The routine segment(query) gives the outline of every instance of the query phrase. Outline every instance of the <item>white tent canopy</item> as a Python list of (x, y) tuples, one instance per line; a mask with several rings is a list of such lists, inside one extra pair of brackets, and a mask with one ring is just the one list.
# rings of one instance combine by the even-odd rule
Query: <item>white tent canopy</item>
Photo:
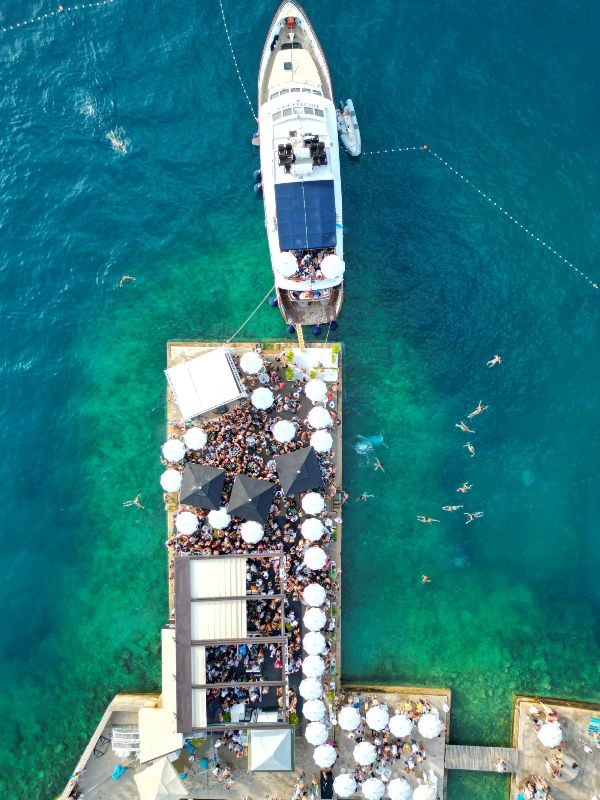
[(272, 429), (272, 434), (276, 441), (283, 443), (289, 442), (293, 440), (296, 434), (296, 429), (292, 422), (288, 420), (281, 420), (276, 422)]
[(325, 530), (322, 522), (316, 518), (307, 518), (301, 525), (301, 534), (307, 541), (314, 542), (318, 541), (323, 535)]
[(160, 480), (161, 487), (167, 492), (175, 492), (180, 489), (182, 481), (182, 475), (176, 470), (172, 469), (168, 469), (162, 473)]
[(411, 800), (413, 792), (409, 783), (403, 778), (394, 778), (387, 784), (387, 792), (390, 800)]
[(406, 714), (394, 714), (389, 721), (389, 730), (396, 738), (403, 738), (408, 736), (411, 734), (414, 724), (412, 720)]
[(321, 513), (325, 508), (326, 503), (322, 495), (316, 492), (308, 492), (302, 499), (301, 504), (305, 513), (315, 515)]
[(328, 735), (327, 726), (322, 722), (318, 721), (316, 722), (311, 722), (306, 726), (305, 733), (305, 737), (308, 743), (314, 746), (317, 746), (323, 744), (327, 741)]
[(316, 452), (321, 453), (327, 452), (332, 448), (333, 442), (333, 437), (327, 430), (317, 430), (311, 435), (310, 444)]
[(206, 444), (208, 440), (208, 437), (205, 431), (197, 427), (192, 427), (185, 432), (184, 437), (185, 446), (193, 450), (198, 450), (203, 448)]
[(141, 800), (179, 800), (188, 796), (187, 790), (169, 759), (164, 756), (142, 771), (134, 774), (134, 779), (138, 789)]
[(327, 648), (325, 637), (319, 632), (307, 632), (303, 638), (303, 647), (307, 654), (312, 655), (320, 655), (324, 653)]
[(312, 428), (319, 429), (330, 427), (333, 423), (333, 419), (328, 411), (321, 406), (314, 406), (307, 415), (307, 422)]
[(181, 364), (171, 367), (165, 371), (166, 376), (183, 420), (189, 420), (217, 407), (240, 399), (246, 396), (245, 390), (233, 361), (230, 351), (225, 348), (218, 348), (207, 352)]
[(199, 520), (195, 513), (187, 511), (178, 513), (175, 519), (175, 526), (178, 533), (183, 534), (191, 534), (195, 532), (199, 525)]
[(385, 785), (379, 778), (368, 778), (362, 785), (362, 795), (368, 800), (381, 800), (385, 792)]
[(261, 729), (257, 728), (248, 730), (249, 743), (248, 748), (248, 771), (291, 771), (293, 767), (293, 730), (289, 728)]
[(303, 659), (302, 666), (302, 672), (307, 677), (316, 678), (320, 678), (323, 674), (325, 670), (325, 662), (320, 656), (314, 655), (308, 655)]
[(316, 765), (323, 769), (329, 769), (335, 762), (337, 757), (336, 750), (330, 744), (322, 744), (317, 746), (313, 754), (313, 758)]
[(321, 681), (314, 678), (305, 678), (300, 682), (299, 689), (299, 693), (304, 700), (312, 700), (321, 698), (323, 694), (323, 687)]
[(326, 591), (321, 585), (314, 583), (307, 585), (303, 591), (303, 600), (307, 605), (317, 607), (322, 606), (326, 599)]
[(274, 402), (274, 396), (272, 391), (265, 387), (259, 387), (252, 392), (251, 399), (252, 405), (259, 410), (265, 410), (271, 407)]
[(389, 721), (389, 715), (386, 709), (381, 705), (375, 705), (368, 709), (366, 713), (366, 723), (372, 730), (381, 731), (385, 729)]
[(262, 527), (258, 522), (250, 520), (242, 523), (240, 527), (241, 538), (246, 542), (250, 544), (255, 544), (261, 541), (264, 535), (264, 531)]
[(317, 378), (308, 381), (305, 386), (305, 394), (313, 403), (318, 402), (322, 402), (325, 400), (327, 393), (327, 387), (325, 382)]
[(303, 623), (306, 628), (311, 631), (318, 631), (323, 629), (327, 622), (327, 618), (324, 612), (319, 608), (308, 608), (303, 615)]
[(304, 566), (311, 570), (320, 570), (324, 568), (327, 562), (327, 555), (323, 549), (316, 546), (314, 546), (307, 549), (304, 553)]
[(226, 507), (221, 507), (221, 508), (209, 511), (208, 516), (208, 522), (214, 529), (222, 529), (227, 527), (231, 521), (231, 516), (227, 512)]
[(247, 374), (257, 374), (263, 367), (263, 362), (259, 354), (255, 351), (248, 351), (241, 356), (240, 363), (241, 370)]
[(538, 732), (538, 738), (543, 745), (550, 748), (558, 747), (563, 739), (563, 734), (562, 729), (558, 722), (554, 722), (550, 721), (543, 724)]
[(370, 766), (376, 759), (376, 751), (374, 745), (370, 742), (364, 740), (355, 746), (353, 752), (353, 757), (358, 764), (364, 766)]
[(326, 708), (322, 700), (318, 699), (305, 701), (303, 704), (302, 710), (305, 717), (310, 721), (314, 722), (323, 720), (325, 716)]
[(426, 713), (419, 718), (418, 725), (418, 731), (424, 738), (433, 739), (440, 735), (442, 729), (442, 725), (441, 721), (437, 715), (432, 713)]
[(333, 785), (334, 793), (341, 798), (348, 798), (356, 793), (357, 786), (356, 781), (353, 776), (347, 773), (338, 774), (334, 779)]
[(179, 439), (168, 439), (162, 446), (162, 452), (165, 459), (170, 462), (177, 462), (183, 459), (185, 452), (185, 448), (183, 442)]
[(358, 709), (351, 705), (346, 705), (341, 708), (337, 716), (338, 725), (344, 730), (349, 731), (356, 730), (360, 724), (361, 717)]

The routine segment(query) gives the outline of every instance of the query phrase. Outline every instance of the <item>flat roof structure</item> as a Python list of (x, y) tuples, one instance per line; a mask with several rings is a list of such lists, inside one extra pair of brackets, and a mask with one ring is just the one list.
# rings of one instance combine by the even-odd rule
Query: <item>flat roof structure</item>
[(190, 420), (209, 411), (247, 396), (245, 389), (233, 360), (231, 350), (225, 347), (220, 347), (202, 354), (165, 370), (165, 374), (172, 391), (183, 421)]
[[(247, 590), (246, 579), (247, 560), (256, 559), (277, 559), (279, 563), (280, 585), (284, 586), (285, 555), (281, 552), (257, 553), (222, 555), (213, 557), (182, 555), (175, 559), (175, 604), (176, 730), (181, 733), (190, 733), (194, 731), (248, 728), (252, 726), (281, 727), (281, 722), (287, 722), (287, 711), (284, 702), (281, 720), (278, 713), (252, 716), (215, 724), (209, 721), (207, 703), (210, 690), (233, 689), (286, 688), (285, 670), (287, 647), (285, 624), (285, 594), (262, 594)], [(272, 643), (280, 646), (283, 652), (282, 665), (277, 680), (259, 680), (207, 682), (207, 648), (228, 645), (259, 645)], [(247, 622), (247, 603), (259, 600), (279, 601), (281, 611), (281, 630), (277, 636), (262, 636), (249, 632)]]

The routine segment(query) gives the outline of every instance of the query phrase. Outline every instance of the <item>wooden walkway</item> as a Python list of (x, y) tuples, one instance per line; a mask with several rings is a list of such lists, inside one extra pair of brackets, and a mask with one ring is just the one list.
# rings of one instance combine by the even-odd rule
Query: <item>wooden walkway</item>
[(447, 745), (445, 755), (445, 769), (456, 769), (474, 771), (488, 771), (495, 772), (499, 756), (508, 764), (507, 772), (516, 773), (519, 761), (519, 750), (512, 748), (457, 745)]

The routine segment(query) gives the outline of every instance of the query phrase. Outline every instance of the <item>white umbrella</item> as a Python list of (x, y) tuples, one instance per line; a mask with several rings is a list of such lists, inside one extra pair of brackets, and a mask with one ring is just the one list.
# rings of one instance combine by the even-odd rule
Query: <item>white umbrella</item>
[(437, 790), (432, 784), (428, 783), (424, 783), (416, 787), (413, 796), (413, 800), (436, 800), (437, 796)]
[(160, 481), (161, 487), (167, 492), (175, 492), (180, 489), (182, 481), (182, 475), (176, 470), (172, 469), (168, 469), (161, 474)]
[(297, 259), (293, 253), (284, 251), (278, 254), (275, 258), (275, 267), (278, 273), (284, 278), (288, 278), (295, 274), (298, 270), (298, 266)]
[(321, 513), (325, 508), (326, 503), (323, 497), (318, 492), (309, 492), (302, 498), (301, 505), (302, 503), (302, 508), (306, 513), (315, 515)]
[(330, 433), (324, 430), (317, 430), (311, 435), (310, 444), (316, 452), (321, 453), (328, 452), (331, 448), (333, 444), (333, 439)]
[(321, 606), (325, 602), (326, 596), (326, 591), (321, 585), (314, 583), (307, 585), (303, 591), (303, 599), (306, 604), (310, 606), (317, 607)]
[(315, 722), (323, 720), (325, 716), (326, 707), (322, 700), (318, 699), (304, 701), (302, 708), (304, 716), (310, 721)]
[(357, 786), (356, 781), (353, 776), (347, 773), (338, 774), (334, 779), (333, 784), (334, 793), (341, 798), (348, 798), (356, 793)]
[(303, 638), (303, 647), (307, 654), (312, 655), (320, 655), (326, 651), (327, 647), (325, 637), (319, 632), (308, 632)]
[(394, 714), (389, 721), (389, 730), (396, 738), (403, 738), (408, 736), (411, 734), (414, 724), (412, 720), (406, 714)]
[(556, 722), (545, 722), (538, 732), (538, 738), (543, 745), (550, 748), (554, 748), (561, 744), (563, 737), (562, 727)]
[(231, 523), (231, 516), (227, 513), (226, 508), (222, 507), (218, 509), (209, 511), (208, 516), (208, 522), (214, 529), (224, 529)]
[(184, 442), (187, 447), (193, 450), (199, 450), (206, 446), (208, 439), (208, 437), (205, 431), (197, 427), (189, 428), (184, 435)]
[(361, 719), (360, 714), (358, 709), (351, 705), (346, 705), (341, 708), (337, 716), (337, 720), (338, 724), (343, 730), (350, 731), (356, 730), (359, 727)]
[(185, 448), (183, 442), (179, 439), (168, 439), (162, 446), (162, 452), (165, 459), (170, 462), (177, 462), (183, 459), (185, 452)]
[(334, 748), (328, 744), (322, 744), (314, 749), (313, 757), (315, 764), (322, 769), (327, 769), (334, 765), (337, 758), (337, 754)]
[(336, 254), (329, 254), (323, 258), (320, 267), (321, 267), (321, 271), (325, 278), (332, 279), (339, 278), (344, 274), (345, 268), (345, 264), (342, 258)]
[(381, 800), (385, 792), (385, 785), (379, 778), (369, 778), (363, 782), (361, 789), (363, 797), (367, 800)]
[(319, 547), (314, 546), (307, 549), (304, 554), (304, 565), (311, 570), (322, 570), (327, 562), (327, 555), (323, 549)]
[(302, 672), (306, 677), (315, 678), (320, 678), (323, 674), (325, 670), (325, 662), (319, 655), (308, 655), (303, 659), (302, 666)]
[(316, 722), (311, 722), (306, 726), (305, 733), (305, 737), (308, 743), (314, 746), (317, 746), (325, 743), (328, 738), (328, 733), (327, 726), (322, 722), (318, 721)]
[(354, 759), (359, 765), (368, 766), (372, 764), (376, 759), (376, 751), (374, 745), (370, 742), (366, 741), (362, 741), (354, 747), (353, 754)]
[(317, 379), (310, 379), (305, 386), (305, 394), (313, 403), (325, 401), (327, 392), (327, 387), (324, 381)]
[(441, 733), (442, 727), (442, 723), (438, 716), (432, 713), (426, 713), (421, 716), (418, 722), (418, 731), (424, 738), (431, 739), (436, 738)]
[(326, 624), (327, 618), (323, 611), (319, 608), (308, 608), (303, 615), (303, 623), (306, 628), (311, 631), (320, 631)]
[(264, 535), (264, 531), (261, 525), (255, 521), (245, 521), (240, 527), (241, 537), (246, 543), (255, 544), (261, 541)]
[(411, 800), (413, 792), (410, 784), (403, 778), (395, 778), (390, 781), (387, 786), (387, 793), (391, 800)]
[(179, 534), (191, 534), (195, 532), (199, 525), (199, 520), (195, 513), (185, 511), (178, 514), (175, 519), (175, 525)]
[(281, 420), (276, 422), (272, 429), (272, 433), (275, 439), (279, 442), (284, 443), (292, 441), (296, 434), (296, 429), (292, 422), (285, 420)]
[(372, 730), (381, 731), (385, 729), (389, 721), (389, 715), (386, 709), (381, 705), (375, 705), (368, 709), (366, 715), (366, 723)]
[(241, 357), (240, 362), (240, 366), (243, 372), (247, 374), (257, 374), (263, 367), (263, 362), (257, 351), (247, 351)]
[(314, 542), (318, 541), (323, 535), (325, 530), (322, 522), (316, 518), (307, 518), (301, 525), (301, 534), (307, 541)]
[(251, 397), (252, 406), (260, 410), (265, 410), (271, 407), (274, 401), (274, 396), (272, 391), (265, 387), (259, 387), (252, 392)]
[(308, 414), (307, 419), (308, 424), (313, 428), (317, 429), (321, 429), (329, 427), (333, 425), (333, 419), (328, 411), (321, 406), (314, 406)]
[(300, 695), (305, 700), (310, 700), (319, 699), (323, 694), (323, 687), (321, 681), (314, 678), (305, 678), (300, 682), (299, 689)]

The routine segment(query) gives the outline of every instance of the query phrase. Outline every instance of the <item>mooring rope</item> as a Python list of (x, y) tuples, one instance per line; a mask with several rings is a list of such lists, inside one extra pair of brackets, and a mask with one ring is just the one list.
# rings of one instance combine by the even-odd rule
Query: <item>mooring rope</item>
[(230, 338), (226, 341), (229, 343), (233, 340), (253, 317), (268, 298), (273, 290), (274, 290), (275, 286), (273, 285), (269, 290), (265, 296), (260, 302), (249, 316)]
[(219, 0), (220, 8), (224, 27), (228, 42), (238, 79), (252, 114), (256, 122), (258, 123), (258, 119), (241, 75), (239, 67), (232, 43), (223, 8), (222, 0)]
[(27, 19), (12, 25), (3, 26), (0, 31), (4, 33), (20, 29), (33, 24), (45, 21), (45, 20), (65, 14), (103, 6), (114, 3), (114, 0), (99, 0), (95, 2), (82, 3), (70, 6), (66, 6), (58, 5), (56, 10)]
[(428, 145), (408, 147), (383, 149), (363, 152), (363, 155), (380, 155), (392, 153), (422, 150), (430, 154), (453, 174), (469, 186), (501, 213), (507, 219), (555, 257), (570, 268), (588, 283), (593, 289), (599, 289), (598, 284), (588, 275), (559, 251), (511, 214), (501, 203), (495, 200), (451, 164), (440, 154), (431, 149)]

